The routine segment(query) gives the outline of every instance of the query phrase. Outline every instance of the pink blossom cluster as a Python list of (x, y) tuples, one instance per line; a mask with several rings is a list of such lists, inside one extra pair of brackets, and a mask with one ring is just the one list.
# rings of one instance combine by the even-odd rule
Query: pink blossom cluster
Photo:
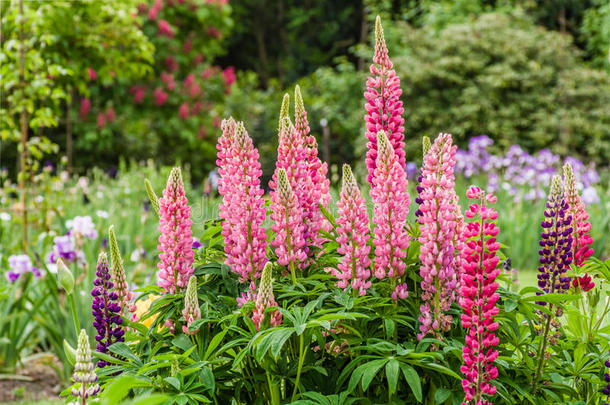
[(351, 284), (352, 289), (357, 290), (361, 296), (365, 295), (367, 290), (371, 286), (371, 282), (367, 281), (370, 277), (370, 266), (371, 262), (369, 258), (370, 247), (368, 243), (370, 238), (369, 231), (369, 219), (364, 199), (359, 189), (351, 169), (348, 165), (343, 165), (343, 183), (339, 202), (337, 203), (339, 217), (337, 221), (337, 242), (339, 246), (336, 251), (343, 256), (336, 269), (331, 270), (332, 274), (338, 278), (337, 287), (345, 289)]
[(266, 261), (266, 232), (262, 225), (266, 216), (263, 196), (264, 192), (260, 186), (261, 171), (258, 152), (247, 133), (243, 123), (230, 118), (221, 123), (223, 133), (218, 142), (217, 164), (219, 168), (219, 193), (224, 198), (219, 207), (221, 220), (223, 218), (222, 233), (225, 239), (225, 252), (227, 256), (227, 263), (239, 277), (241, 282), (252, 281), (260, 277), (260, 273)]
[[(371, 197), (374, 204), (374, 214), (373, 221), (375, 226), (373, 243), (375, 247), (375, 276), (380, 279), (387, 277), (397, 280), (403, 275), (406, 265), (404, 261), (410, 238), (406, 229), (406, 219), (409, 211), (410, 199), (407, 190), (407, 183), (406, 172), (401, 166), (392, 146), (384, 132), (380, 130), (377, 135), (377, 141), (378, 151), (371, 192)], [(392, 295), (393, 299), (406, 298), (408, 294), (405, 283), (397, 285)]]
[(402, 116), (404, 110), (400, 96), (402, 92), (400, 88), (400, 81), (389, 58), (379, 15), (376, 20), (375, 33), (375, 50), (373, 62), (370, 67), (371, 76), (367, 80), (367, 89), (364, 95), (367, 102), (365, 106), (367, 113), (364, 118), (366, 123), (366, 135), (368, 139), (367, 148), (366, 162), (369, 173), (367, 179), (372, 186), (375, 172), (378, 151), (377, 136), (378, 131), (384, 131), (393, 148), (399, 164), (404, 172), (406, 166), (404, 146), (404, 120)]
[(158, 248), (160, 252), (159, 259), (158, 285), (167, 292), (173, 294), (180, 288), (184, 288), (194, 271), (192, 266), (194, 258), (192, 247), (193, 240), (191, 228), (192, 222), (190, 218), (191, 212), (186, 196), (180, 168), (174, 167), (171, 172), (163, 195), (159, 200), (159, 207), (160, 223), (158, 229), (160, 233)]
[(573, 235), (572, 252), (575, 264), (579, 267), (595, 252), (591, 247), (593, 240), (589, 234), (591, 228), (591, 224), (588, 220), (589, 216), (584, 203), (578, 193), (576, 186), (572, 168), (567, 162), (564, 166), (564, 180), (565, 198), (568, 205), (568, 215), (572, 216)]
[(451, 134), (439, 134), (424, 158), (421, 174), (420, 211), (420, 256), (421, 265), (420, 269), (423, 306), (421, 304), (420, 332), (417, 337), (421, 340), (426, 334), (431, 334), (438, 338), (442, 337), (440, 331), (449, 331), (453, 318), (447, 313), (456, 297), (457, 273), (455, 260), (456, 250), (454, 243), (456, 239), (456, 212), (460, 211), (456, 203), (454, 169), (457, 146), (453, 145)]
[(496, 305), (499, 295), (496, 291), (499, 284), (495, 281), (500, 271), (498, 267), (499, 258), (495, 255), (501, 245), (496, 240), (499, 230), (494, 221), (497, 219), (497, 212), (486, 204), (496, 202), (497, 198), (490, 193), (486, 195), (479, 187), (471, 186), (467, 193), (467, 197), (478, 202), (471, 204), (465, 214), (467, 218), (475, 219), (467, 224), (464, 231), (467, 241), (462, 252), (463, 266), (460, 291), (460, 304), (464, 311), (461, 315), (462, 325), (467, 331), (462, 355), (464, 362), (460, 369), (465, 377), (462, 381), (465, 397), (464, 405), (492, 405), (485, 397), (496, 394), (496, 388), (490, 381), (498, 377), (498, 371), (494, 364), (499, 352), (493, 347), (499, 345), (499, 340), (495, 335), (498, 325), (494, 318), (500, 312)]
[(268, 317), (270, 326), (279, 326), (282, 322), (282, 314), (277, 309), (269, 314), (265, 314), (267, 308), (272, 307), (277, 307), (278, 305), (274, 298), (273, 287), (273, 279), (272, 272), (273, 266), (271, 262), (267, 262), (263, 270), (260, 284), (256, 299), (255, 308), (252, 315), (252, 319), (258, 331), (263, 324), (266, 316)]

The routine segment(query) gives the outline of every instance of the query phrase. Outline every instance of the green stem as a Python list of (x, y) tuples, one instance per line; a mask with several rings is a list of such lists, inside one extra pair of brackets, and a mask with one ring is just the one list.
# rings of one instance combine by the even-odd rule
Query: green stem
[(279, 387), (278, 386), (273, 384), (271, 378), (268, 371), (266, 373), (269, 390), (272, 405), (279, 405), (280, 403)]
[(78, 318), (77, 313), (76, 307), (73, 294), (69, 294), (68, 297), (69, 302), (70, 300), (71, 311), (76, 331), (77, 338), (80, 332), (80, 323)]
[(293, 285), (296, 285), (297, 283), (296, 276), (295, 265), (293, 261), (291, 261), (289, 267), (290, 265), (290, 269), (292, 278)]
[(295, 400), (299, 385), (301, 373), (305, 355), (303, 347), (303, 337), (302, 333), (299, 337), (299, 357), (297, 373), (295, 384), (291, 401)]

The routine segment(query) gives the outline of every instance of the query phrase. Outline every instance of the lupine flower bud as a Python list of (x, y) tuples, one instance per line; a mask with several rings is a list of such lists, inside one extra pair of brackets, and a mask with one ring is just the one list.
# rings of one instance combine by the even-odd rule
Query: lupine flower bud
[(129, 303), (132, 299), (132, 294), (128, 288), (123, 260), (119, 249), (117, 239), (114, 230), (113, 224), (109, 229), (109, 243), (111, 256), (112, 272), (112, 281), (114, 286), (114, 290), (117, 294), (121, 309), (120, 315), (122, 315), (128, 310), (133, 312), (133, 305)]
[(74, 371), (72, 377), (75, 384), (71, 392), (72, 396), (82, 398), (84, 404), (86, 399), (96, 395), (100, 390), (99, 384), (95, 384), (98, 378), (94, 370), (94, 366), (92, 362), (91, 352), (89, 344), (88, 336), (85, 330), (81, 329), (78, 341), (76, 360)]
[[(399, 164), (398, 159), (391, 144), (383, 131), (379, 131), (377, 138), (378, 151), (371, 192), (371, 196), (374, 204), (374, 214), (373, 221), (376, 226), (374, 231), (375, 259), (375, 276), (380, 279), (387, 277), (397, 280), (403, 275), (406, 265), (404, 261), (409, 243), (409, 236), (406, 230), (405, 225), (410, 200), (407, 190), (407, 181), (405, 169)], [(407, 298), (406, 284), (398, 284), (392, 298)]]
[[(257, 331), (259, 330), (265, 319), (265, 310), (269, 307), (277, 307), (277, 303), (275, 300), (273, 292), (273, 279), (272, 274), (273, 266), (271, 262), (267, 262), (263, 270), (257, 295), (256, 302), (256, 306), (253, 313), (252, 318), (253, 321), (256, 326)], [(282, 321), (282, 314), (276, 310), (269, 314), (270, 315), (269, 320), (271, 326), (279, 326)]]
[(67, 267), (61, 258), (57, 258), (57, 269), (58, 273), (57, 275), (59, 283), (66, 292), (66, 294), (70, 295), (74, 288), (75, 281), (71, 271)]
[(588, 220), (588, 214), (584, 203), (579, 196), (576, 186), (572, 168), (570, 164), (566, 163), (563, 168), (564, 176), (565, 199), (568, 204), (568, 216), (572, 217), (573, 234), (572, 255), (574, 262), (579, 268), (594, 252), (591, 246), (593, 240), (589, 234), (591, 226)]
[(367, 112), (365, 116), (366, 130), (366, 135), (368, 139), (366, 161), (369, 173), (367, 179), (372, 186), (375, 171), (378, 149), (377, 134), (380, 130), (385, 132), (397, 158), (400, 168), (404, 171), (406, 167), (404, 145), (404, 120), (402, 116), (404, 110), (400, 96), (402, 92), (400, 88), (400, 81), (389, 58), (380, 19), (377, 15), (375, 27), (375, 51), (373, 59), (373, 63), (370, 67), (371, 74), (366, 83), (367, 89), (364, 95), (367, 102), (365, 108)]
[(290, 101), (289, 94), (285, 93), (282, 101), (278, 125), (278, 131), (282, 129), (283, 122), (285, 118), (289, 118), (290, 114)]
[(352, 289), (357, 290), (361, 296), (365, 295), (372, 282), (367, 281), (370, 277), (370, 267), (371, 263), (369, 256), (370, 247), (368, 244), (369, 236), (369, 219), (365, 203), (351, 169), (348, 165), (343, 165), (343, 182), (338, 208), (337, 231), (338, 235), (337, 240), (340, 246), (336, 249), (338, 253), (344, 255), (338, 265), (338, 270), (333, 269), (331, 273), (338, 278), (337, 287), (345, 289), (351, 284)]
[(431, 142), (430, 138), (427, 136), (423, 136), (422, 141), (422, 146), (423, 156), (427, 155), (429, 150), (430, 150), (432, 145)]
[(147, 194), (149, 198), (154, 211), (159, 217), (159, 200), (149, 180), (145, 178), (145, 187)]
[[(251, 281), (260, 278), (260, 273), (266, 261), (266, 232), (262, 225), (266, 216), (263, 196), (264, 192), (260, 186), (260, 177), (262, 173), (258, 159), (259, 155), (244, 127), (240, 121), (232, 130), (233, 140), (229, 142), (223, 142), (222, 146), (229, 148), (229, 150), (219, 149), (218, 155), (219, 171), (219, 193), (224, 198), (219, 207), (220, 217), (223, 221), (222, 226), (222, 233), (225, 239), (225, 251), (227, 255), (227, 263), (235, 273), (239, 275), (241, 283)], [(223, 122), (223, 128), (227, 128), (232, 125), (231, 121)]]
[[(97, 351), (104, 353), (108, 353), (108, 347), (115, 343), (124, 341), (124, 331), (121, 327), (122, 322), (121, 313), (121, 307), (119, 302), (117, 293), (113, 290), (114, 286), (110, 274), (106, 252), (101, 252), (98, 257), (96, 273), (97, 278), (93, 281), (94, 287), (91, 292), (93, 299), (92, 305), (93, 325), (96, 329), (98, 334), (95, 338), (97, 342)], [(106, 360), (99, 360), (97, 366), (101, 368), (109, 364)]]
[(420, 340), (429, 333), (441, 339), (441, 331), (449, 331), (453, 319), (448, 313), (455, 298), (457, 285), (455, 256), (456, 218), (456, 202), (454, 177), (455, 155), (457, 148), (452, 142), (451, 134), (440, 134), (425, 156), (422, 171), (421, 191), (419, 197), (422, 202), (420, 206), (421, 215), (419, 220), (421, 224), (419, 242), (421, 243), (420, 256), (421, 265), (420, 269), (423, 306), (420, 307), (421, 314), (419, 318), (421, 333), (417, 336)]
[(194, 335), (199, 331), (199, 328), (191, 332), (188, 329), (193, 322), (201, 318), (201, 312), (199, 307), (197, 289), (197, 279), (194, 275), (190, 277), (187, 287), (184, 300), (185, 306), (182, 312), (185, 319), (186, 324), (182, 328), (184, 333)]
[(465, 396), (464, 405), (492, 405), (485, 397), (496, 394), (496, 388), (490, 381), (498, 377), (498, 370), (493, 364), (498, 356), (498, 351), (493, 348), (498, 345), (499, 340), (494, 333), (499, 327), (494, 318), (500, 311), (496, 305), (499, 295), (496, 291), (499, 284), (495, 281), (500, 271), (498, 267), (499, 258), (495, 255), (501, 245), (496, 240), (499, 230), (495, 223), (497, 212), (486, 204), (496, 202), (497, 198), (491, 194), (486, 194), (479, 187), (472, 186), (467, 192), (467, 197), (478, 202), (471, 204), (465, 214), (467, 218), (476, 219), (466, 225), (464, 232), (467, 241), (462, 252), (463, 267), (459, 302), (464, 311), (461, 316), (462, 326), (467, 329), (462, 356), (465, 364), (459, 368), (465, 377), (462, 381)]
[(174, 167), (171, 172), (163, 196), (159, 201), (160, 205), (159, 245), (158, 245), (160, 261), (158, 265), (158, 285), (163, 288), (169, 293), (174, 293), (180, 288), (185, 288), (190, 277), (194, 272), (192, 265), (194, 258), (192, 247), (193, 238), (191, 229), (190, 208), (186, 197), (180, 168)]

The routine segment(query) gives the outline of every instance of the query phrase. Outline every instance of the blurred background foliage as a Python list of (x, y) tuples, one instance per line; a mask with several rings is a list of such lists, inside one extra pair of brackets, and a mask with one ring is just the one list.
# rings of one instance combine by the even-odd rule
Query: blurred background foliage
[(463, 148), (470, 137), (487, 133), (494, 141), (498, 152), (517, 142), (531, 152), (547, 147), (563, 156), (570, 154), (605, 166), (610, 159), (610, 2), (606, 0), (469, 0), (443, 1), (421, 0), (341, 1), (246, 0), (229, 2), (218, 0), (111, 0), (104, 2), (24, 2), (26, 65), (25, 92), (19, 79), (19, 1), (2, 2), (2, 144), (0, 165), (14, 175), (18, 170), (17, 148), (19, 115), (24, 105), (28, 113), (29, 149), (49, 145), (30, 152), (31, 160), (56, 159), (66, 154), (74, 171), (83, 172), (94, 166), (115, 167), (121, 158), (141, 160), (152, 156), (160, 165), (189, 161), (194, 181), (202, 180), (215, 165), (215, 144), (221, 119), (231, 114), (244, 121), (261, 152), (264, 175), (270, 175), (275, 155), (278, 110), (283, 93), (300, 83), (313, 130), (317, 137), (321, 152), (334, 165), (360, 162), (364, 150), (363, 121), (364, 85), (372, 53), (372, 22), (377, 13), (382, 17), (392, 60), (402, 81), (408, 158), (418, 160), (421, 136), (450, 131)]

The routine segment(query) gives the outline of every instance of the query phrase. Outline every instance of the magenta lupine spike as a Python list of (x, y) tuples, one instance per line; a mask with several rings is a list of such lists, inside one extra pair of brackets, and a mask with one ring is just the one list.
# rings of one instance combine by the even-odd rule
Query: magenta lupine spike
[(441, 339), (441, 332), (450, 330), (453, 317), (447, 313), (456, 297), (457, 284), (454, 241), (456, 224), (455, 179), (453, 171), (457, 146), (453, 145), (451, 134), (439, 134), (424, 158), (422, 170), (421, 192), (419, 196), (421, 200), (419, 221), (421, 225), (419, 241), (421, 245), (420, 252), (420, 274), (423, 279), (421, 283), (423, 304), (420, 308), (420, 332), (417, 336), (419, 340), (429, 334)]
[[(271, 262), (268, 262), (264, 267), (256, 300), (255, 308), (253, 312), (252, 319), (258, 332), (265, 319), (266, 315), (265, 313), (267, 308), (272, 307), (277, 307), (278, 305), (274, 298), (273, 289), (273, 279), (272, 272), (273, 266)], [(280, 311), (276, 310), (269, 314), (269, 324), (272, 326), (279, 326), (282, 322), (282, 315)]]
[(322, 246), (323, 238), (318, 235), (318, 231), (321, 229), (329, 230), (329, 223), (323, 216), (319, 207), (320, 202), (326, 209), (330, 201), (329, 185), (330, 183), (327, 177), (327, 163), (320, 160), (318, 156), (318, 147), (314, 136), (310, 134), (310, 130), (307, 119), (307, 113), (305, 109), (299, 86), (295, 86), (295, 128), (298, 136), (302, 137), (307, 153), (307, 171), (311, 181), (306, 183), (311, 186), (308, 198), (302, 205), (306, 221), (307, 228), (306, 233), (310, 244), (318, 247)]
[(338, 278), (337, 287), (345, 289), (351, 284), (352, 289), (357, 290), (361, 296), (365, 295), (367, 290), (371, 285), (369, 279), (371, 274), (370, 269), (371, 262), (369, 258), (370, 247), (368, 243), (370, 238), (369, 231), (369, 219), (365, 203), (351, 169), (348, 165), (343, 165), (343, 183), (339, 201), (337, 204), (339, 217), (337, 221), (337, 242), (339, 246), (336, 251), (343, 256), (337, 270), (333, 269), (331, 273)]
[(499, 340), (494, 333), (499, 327), (494, 317), (500, 312), (496, 305), (499, 295), (496, 291), (499, 284), (495, 281), (500, 271), (498, 267), (499, 258), (496, 254), (500, 246), (496, 240), (499, 230), (495, 223), (497, 212), (486, 205), (497, 202), (497, 198), (490, 193), (486, 195), (481, 189), (472, 185), (467, 192), (467, 197), (476, 201), (470, 205), (465, 214), (466, 218), (475, 219), (465, 226), (465, 237), (467, 241), (462, 252), (463, 266), (459, 302), (464, 311), (461, 316), (462, 326), (467, 329), (462, 356), (465, 364), (459, 367), (465, 378), (461, 381), (466, 396), (463, 405), (492, 405), (488, 398), (496, 393), (496, 387), (492, 385), (492, 380), (498, 377), (498, 371), (494, 364), (499, 352), (493, 348), (499, 344)]
[(369, 174), (367, 180), (372, 186), (376, 164), (378, 149), (377, 134), (380, 130), (385, 132), (393, 148), (400, 166), (404, 172), (406, 166), (404, 146), (404, 120), (402, 116), (404, 110), (400, 96), (402, 92), (400, 88), (400, 81), (389, 58), (380, 19), (377, 15), (375, 27), (375, 51), (370, 70), (371, 75), (367, 80), (367, 89), (364, 94), (366, 101), (365, 108), (367, 112), (365, 116), (366, 130), (366, 135), (368, 139), (366, 161)]
[[(309, 219), (305, 214), (305, 209), (308, 205), (313, 188), (312, 180), (308, 174), (307, 151), (302, 137), (297, 132), (290, 119), (285, 117), (279, 134), (278, 157), (275, 171), (269, 185), (272, 191), (272, 200), (277, 203), (282, 199), (279, 184), (279, 171), (284, 170), (289, 188), (296, 198), (296, 207), (290, 207), (295, 217), (291, 219), (292, 225), (290, 237), (303, 246), (294, 247), (295, 258), (305, 255), (304, 259), (292, 260), (292, 264), (301, 269), (308, 265), (307, 257), (309, 253), (308, 245), (309, 235), (307, 226)], [(283, 265), (284, 261), (280, 259), (279, 263)]]
[(568, 215), (572, 216), (573, 236), (572, 254), (574, 263), (579, 267), (595, 252), (591, 247), (593, 240), (589, 234), (591, 228), (591, 224), (588, 220), (589, 216), (584, 203), (579, 196), (576, 186), (571, 165), (567, 163), (563, 166), (564, 176), (565, 199), (568, 204)]
[(190, 332), (189, 328), (193, 322), (201, 318), (201, 312), (199, 307), (197, 289), (197, 280), (196, 276), (192, 275), (189, 280), (188, 283), (184, 299), (184, 308), (182, 312), (185, 319), (186, 324), (182, 328), (184, 333), (192, 335), (196, 334), (199, 330), (199, 328)]
[(454, 268), (456, 272), (456, 277), (457, 283), (456, 290), (459, 291), (461, 284), (462, 262), (463, 264), (462, 256), (461, 254), (465, 244), (465, 228), (464, 217), (461, 211), (457, 194), (454, 194), (455, 218), (455, 229), (453, 237), (454, 255)]
[[(371, 197), (374, 204), (374, 214), (373, 221), (376, 226), (374, 231), (375, 259), (375, 276), (380, 279), (387, 277), (397, 280), (403, 275), (406, 265), (404, 260), (410, 239), (405, 227), (406, 218), (408, 214), (410, 202), (407, 186), (406, 172), (400, 165), (392, 147), (383, 131), (379, 131), (377, 138), (378, 152), (371, 193)], [(397, 285), (392, 297), (395, 299), (407, 297), (406, 283)]]
[(160, 261), (158, 265), (158, 285), (167, 292), (172, 294), (185, 287), (194, 271), (193, 267), (194, 253), (192, 247), (193, 240), (191, 228), (192, 222), (190, 218), (190, 208), (186, 197), (180, 168), (174, 167), (171, 172), (165, 189), (159, 201), (160, 207), (159, 243), (158, 245)]
[(277, 190), (271, 191), (272, 207), (271, 218), (273, 222), (272, 229), (275, 233), (275, 238), (271, 241), (271, 245), (275, 247), (279, 265), (288, 266), (292, 274), (293, 282), (296, 283), (295, 269), (299, 268), (307, 259), (306, 241), (303, 237), (303, 230), (304, 226), (302, 212), (295, 193), (294, 193), (289, 181), (285, 170), (281, 167), (278, 171), (278, 183)]
[(223, 199), (219, 207), (219, 215), (222, 220), (222, 233), (225, 239), (225, 252), (227, 256), (227, 265), (239, 276), (240, 282), (246, 282), (258, 279), (266, 260), (266, 232), (262, 225), (266, 215), (263, 196), (264, 192), (260, 186), (261, 172), (258, 153), (242, 122), (237, 123), (233, 129), (232, 119), (223, 123), (229, 130), (232, 136), (232, 142), (223, 142), (218, 152), (219, 174), (219, 192)]

